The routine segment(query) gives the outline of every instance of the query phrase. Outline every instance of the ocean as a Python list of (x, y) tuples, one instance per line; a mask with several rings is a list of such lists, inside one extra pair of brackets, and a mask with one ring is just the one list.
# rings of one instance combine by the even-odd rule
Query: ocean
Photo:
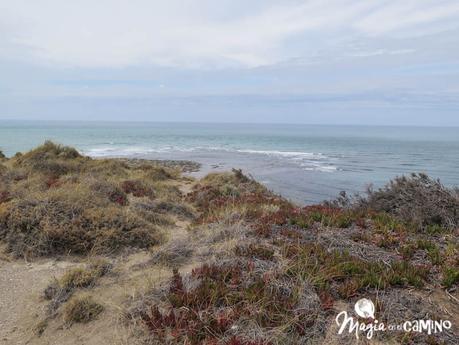
[(350, 193), (363, 192), (370, 183), (379, 188), (394, 177), (413, 172), (424, 172), (435, 178), (439, 178), (446, 186), (459, 186), (459, 128), (348, 126), (267, 124), (217, 124), (183, 123), (94, 122), (33, 121), (0, 120), (0, 149), (8, 156), (20, 151), (26, 151), (49, 139), (59, 143), (76, 147), (80, 152), (93, 157), (128, 157), (162, 159), (184, 159), (197, 161), (202, 164), (202, 170), (194, 175), (201, 176), (211, 171), (219, 171), (240, 168), (274, 191), (298, 203), (309, 204), (336, 197), (341, 190)]

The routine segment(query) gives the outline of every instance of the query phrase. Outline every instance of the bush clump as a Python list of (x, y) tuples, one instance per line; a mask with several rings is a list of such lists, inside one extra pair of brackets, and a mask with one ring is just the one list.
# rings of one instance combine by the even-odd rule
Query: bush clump
[(154, 198), (154, 193), (153, 189), (146, 185), (140, 180), (126, 180), (121, 183), (121, 189), (127, 194), (131, 194), (136, 197), (147, 197)]
[[(211, 173), (201, 180), (201, 185), (196, 187), (196, 191), (200, 191), (203, 195), (196, 194), (196, 198), (195, 202), (201, 204), (206, 202), (206, 197), (217, 197), (221, 196), (225, 197), (239, 197), (244, 194), (263, 193), (268, 193), (265, 187), (254, 180), (246, 176), (239, 170), (233, 169), (232, 173)], [(198, 200), (202, 198), (204, 200)]]
[(81, 158), (82, 157), (77, 150), (71, 147), (67, 146), (60, 145), (48, 140), (42, 145), (20, 156), (19, 161), (23, 163), (29, 161), (36, 161), (54, 159), (56, 158), (69, 159)]
[(60, 287), (60, 288), (68, 290), (78, 288), (91, 287), (96, 281), (96, 280), (109, 272), (111, 268), (111, 264), (105, 260), (101, 259), (97, 259), (90, 263), (87, 268), (75, 268), (66, 272), (58, 282)]
[(149, 179), (157, 181), (162, 181), (176, 178), (177, 174), (172, 171), (172, 169), (168, 169), (163, 167), (151, 167), (146, 169), (147, 170), (147, 174), (146, 174)]
[(159, 243), (160, 239), (159, 233), (155, 226), (116, 206), (94, 207), (87, 208), (76, 202), (61, 200), (43, 199), (45, 200), (15, 200), (7, 204), (0, 212), (0, 238), (4, 239), (7, 244), (9, 251), (18, 256), (45, 256), (61, 254), (70, 254), (107, 253), (118, 250), (126, 246), (130, 246), (144, 248)]
[(200, 183), (195, 185), (191, 193), (187, 194), (187, 199), (201, 212), (200, 216), (196, 219), (195, 223), (210, 223), (219, 220), (225, 214), (231, 218), (245, 218), (254, 220), (260, 217), (271, 208), (277, 209), (292, 206), (287, 200), (273, 194), (265, 187), (251, 178), (245, 175), (239, 170), (234, 170), (230, 173), (212, 173), (203, 178)]
[(6, 166), (0, 163), (0, 176), (4, 174), (8, 170)]
[(82, 296), (78, 297), (74, 297), (64, 305), (63, 313), (64, 321), (68, 323), (86, 323), (91, 321), (95, 319), (104, 309), (102, 305), (94, 301), (91, 296)]
[(459, 191), (446, 188), (438, 180), (434, 180), (423, 173), (407, 176), (397, 177), (384, 187), (375, 191), (369, 189), (367, 197), (360, 199), (359, 206), (363, 208), (380, 212), (386, 212), (406, 222), (412, 223), (425, 230), (437, 225), (451, 230), (459, 226)]
[(50, 141), (46, 141), (44, 144), (24, 154), (14, 158), (14, 166), (25, 168), (31, 172), (39, 172), (49, 176), (60, 176), (72, 172), (78, 172), (81, 168), (81, 164), (86, 160), (76, 149), (66, 146), (56, 144)]

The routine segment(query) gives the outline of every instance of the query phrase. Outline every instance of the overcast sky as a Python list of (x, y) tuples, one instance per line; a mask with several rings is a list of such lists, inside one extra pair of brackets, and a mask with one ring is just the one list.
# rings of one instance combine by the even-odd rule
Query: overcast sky
[(371, 1), (331, 0), (292, 1), (246, 0), (97, 0), (0, 0), (0, 119), (131, 120), (169, 121), (263, 122), (343, 124), (376, 124), (459, 125), (459, 0), (375, 0)]

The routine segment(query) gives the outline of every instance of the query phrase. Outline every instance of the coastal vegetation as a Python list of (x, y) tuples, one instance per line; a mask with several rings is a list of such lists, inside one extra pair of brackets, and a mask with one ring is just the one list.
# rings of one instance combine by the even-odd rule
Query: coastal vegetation
[[(185, 176), (182, 171), (193, 170), (192, 163), (87, 158), (71, 148), (47, 142), (32, 151), (4, 160), (0, 166), (0, 237), (5, 253), (13, 259), (42, 260), (46, 258), (71, 258), (77, 263), (49, 283), (42, 293), (47, 307), (41, 321), (37, 337), (52, 336), (52, 324), (61, 320), (68, 327), (75, 323), (103, 322), (105, 310), (112, 305), (99, 296), (120, 294), (116, 287), (136, 281), (135, 292), (120, 297), (118, 325), (129, 330), (129, 341), (147, 344), (217, 344), (240, 345), (354, 343), (354, 334), (338, 336), (334, 319), (340, 310), (352, 312), (355, 301), (364, 297), (375, 301), (377, 320), (394, 323), (425, 318), (458, 320), (459, 248), (458, 238), (459, 216), (459, 193), (422, 174), (396, 178), (383, 188), (352, 197), (342, 194), (335, 200), (312, 206), (299, 206), (272, 192), (239, 170), (223, 173), (212, 173), (200, 179)], [(391, 332), (377, 334), (376, 339), (385, 343), (416, 344), (446, 344), (458, 338), (455, 329), (438, 334)], [(138, 263), (139, 252), (147, 257)], [(157, 269), (166, 270), (167, 274), (159, 274)]]
[(116, 252), (127, 247), (147, 248), (162, 241), (158, 226), (167, 226), (170, 222), (168, 215), (164, 210), (164, 204), (172, 207), (181, 200), (181, 195), (176, 186), (178, 175), (178, 168), (171, 168), (143, 162), (131, 166), (127, 161), (113, 160), (94, 160), (80, 155), (75, 149), (47, 142), (43, 145), (22, 155), (16, 156), (7, 161), (1, 173), (0, 194), (0, 237), (8, 245), (8, 251), (18, 257), (32, 257), (71, 254), (106, 254)]

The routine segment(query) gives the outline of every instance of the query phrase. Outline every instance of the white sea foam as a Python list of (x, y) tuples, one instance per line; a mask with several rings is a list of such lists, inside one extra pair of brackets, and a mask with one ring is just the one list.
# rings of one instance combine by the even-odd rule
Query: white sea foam
[(303, 167), (303, 170), (307, 171), (311, 171), (328, 172), (334, 172), (338, 170), (340, 170), (335, 166), (330, 166), (325, 165), (321, 166), (311, 166)]
[(278, 159), (280, 164), (285, 164), (281, 162), (289, 162), (300, 167), (305, 171), (334, 172), (340, 169), (331, 163), (331, 159), (325, 155), (321, 153), (294, 151), (262, 150), (244, 149), (234, 149), (226, 147), (210, 146), (204, 147), (200, 146), (192, 147), (175, 146), (167, 145), (159, 147), (131, 146), (127, 147), (113, 146), (105, 146), (88, 149), (84, 153), (93, 157), (117, 157), (140, 156), (150, 154), (157, 154), (177, 152), (197, 152), (208, 151), (246, 154), (251, 155), (260, 155), (274, 157)]
[(169, 146), (165, 146), (154, 148), (150, 147), (138, 146), (121, 147), (117, 146), (105, 146), (101, 147), (97, 147), (88, 149), (82, 151), (89, 156), (94, 157), (104, 157), (123, 156), (127, 156), (142, 155), (156, 153), (181, 152), (191, 152), (200, 150), (197, 148), (192, 148)]
[(303, 170), (308, 171), (329, 172), (334, 172), (339, 170), (337, 166), (333, 165), (329, 162), (330, 158), (325, 155), (321, 153), (307, 152), (287, 151), (265, 150), (238, 150), (236, 151), (241, 153), (256, 154), (260, 154), (277, 157), (281, 159), (286, 159), (291, 162), (298, 164)]
[(117, 147), (104, 147), (92, 148), (84, 151), (85, 154), (92, 157), (98, 157), (119, 156), (128, 156), (145, 154), (152, 153), (159, 153), (165, 151), (150, 148), (142, 147), (137, 147), (131, 146), (133, 147), (127, 147), (123, 148)]
[(243, 150), (237, 150), (237, 152), (244, 153), (261, 154), (275, 156), (290, 157), (296, 159), (310, 158), (321, 159), (326, 159), (327, 157), (321, 153), (306, 152), (288, 151), (265, 150), (255, 150), (245, 149)]

